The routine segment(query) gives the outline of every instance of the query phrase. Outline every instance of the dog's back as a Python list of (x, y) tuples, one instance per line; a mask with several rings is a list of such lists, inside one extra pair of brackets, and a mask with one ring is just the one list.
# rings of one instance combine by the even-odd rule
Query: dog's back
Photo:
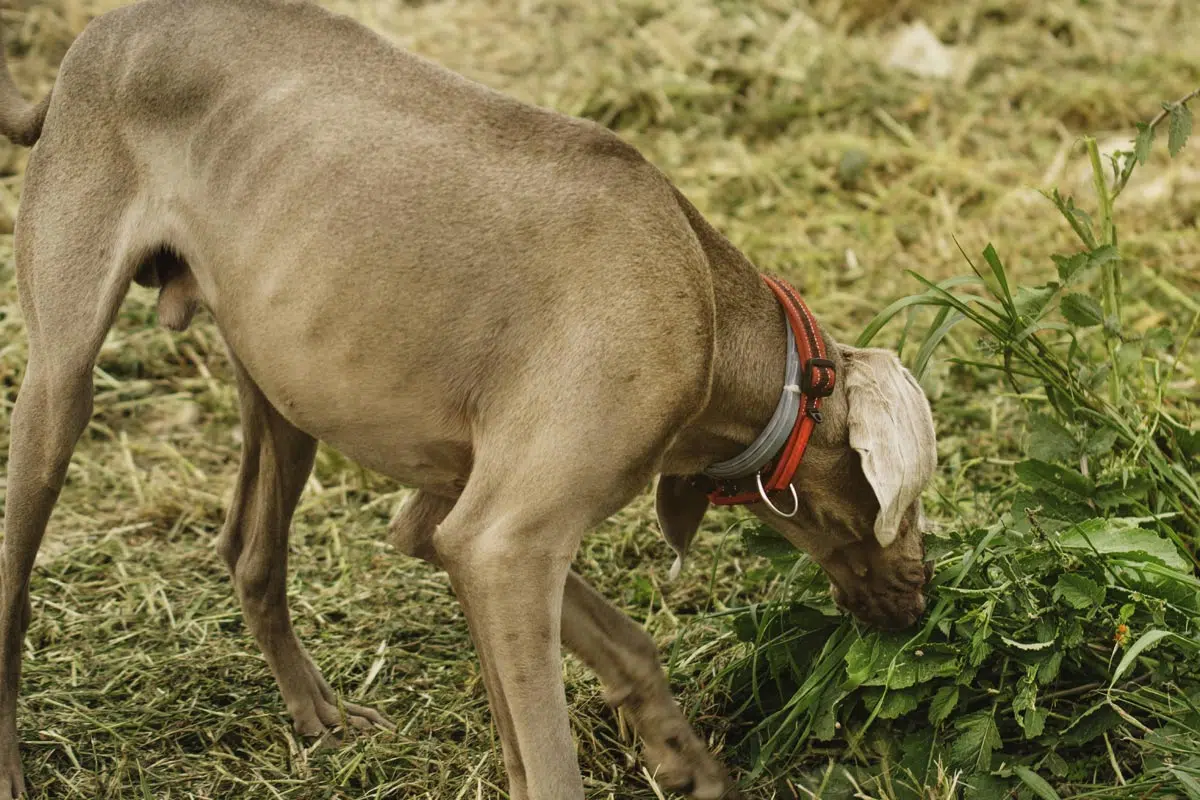
[[(605, 129), (506, 97), (395, 47), (362, 26), (305, 2), (286, 0), (147, 0), (96, 19), (67, 53), (28, 175), (23, 213), (77, 196), (105, 197), (88, 204), (100, 241), (111, 240), (112, 260), (102, 268), (109, 299), (132, 280), (161, 287), (160, 317), (169, 327), (183, 327), (197, 305), (211, 309), (237, 357), (269, 398), (300, 426), (374, 468), (411, 483), (424, 484), (423, 470), (448, 481), (470, 458), (431, 465), (428, 450), (468, 452), (481, 397), (492, 407), (528, 392), (532, 363), (563, 374), (554, 381), (586, 392), (591, 372), (634, 362), (662, 388), (640, 385), (648, 406), (663, 392), (693, 409), (707, 397), (712, 355), (712, 288), (705, 255), (669, 182), (631, 147)], [(19, 249), (38, 236), (42, 219), (71, 213), (64, 207), (18, 227)]]

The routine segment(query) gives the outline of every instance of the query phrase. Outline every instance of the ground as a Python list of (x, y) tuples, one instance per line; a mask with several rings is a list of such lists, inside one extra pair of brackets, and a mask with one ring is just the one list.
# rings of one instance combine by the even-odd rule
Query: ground
[[(1036, 190), (1056, 185), (1082, 193), (1090, 182), (1077, 144), (1083, 133), (1123, 144), (1135, 123), (1200, 84), (1200, 21), (1186, 0), (807, 0), (622, 0), (610, 3), (558, 0), (335, 0), (328, 5), (358, 18), (400, 44), (524, 100), (599, 120), (635, 143), (760, 267), (791, 279), (834, 334), (849, 342), (880, 308), (916, 288), (906, 269), (938, 279), (966, 271), (964, 259), (992, 240), (1018, 275), (1047, 270), (1046, 256), (1066, 245), (1069, 232)], [(100, 356), (95, 417), (76, 454), (33, 581), (33, 609), (19, 719), (27, 777), (37, 798), (489, 798), (503, 795), (499, 748), (464, 622), (444, 575), (387, 547), (383, 529), (406, 490), (323, 449), (298, 512), (291, 547), (290, 596), (297, 628), (331, 682), (346, 698), (377, 706), (400, 724), (398, 730), (316, 750), (293, 735), (272, 678), (244, 626), (215, 543), (238, 463), (237, 401), (222, 344), (207, 317), (181, 335), (154, 327), (152, 293), (135, 289)], [(588, 538), (576, 566), (603, 592), (649, 628), (666, 653), (673, 683), (696, 726), (718, 751), (733, 750), (740, 729), (716, 675), (741, 648), (720, 612), (763, 599), (775, 577), (726, 530), (737, 513), (712, 514), (684, 577), (668, 586), (669, 554), (644, 496)], [(1133, 311), (1139, 329), (1156, 325), (1156, 298), (1195, 305), (1200, 286), (1196, 209), (1200, 207), (1200, 163), (1194, 155), (1168, 163), (1161, 152), (1130, 186), (1120, 216), (1123, 243), (1142, 301)], [(936, 368), (926, 381), (938, 422), (942, 466), (937, 491), (965, 508), (1000, 478), (1012, 437), (1005, 403), (951, 381)], [(634, 758), (635, 747), (584, 668), (568, 658), (564, 670), (590, 798), (648, 799), (662, 795)], [(42, 94), (73, 36), (112, 0), (21, 1), (3, 12), (4, 36), (18, 81), (29, 96)], [(10, 232), (26, 152), (0, 143), (0, 478), (2, 500), (9, 419), (24, 364), (25, 341), (15, 293)], [(919, 18), (956, 52), (951, 76), (916, 76), (884, 65), (898, 31)], [(791, 798), (784, 780), (750, 786), (754, 798)]]

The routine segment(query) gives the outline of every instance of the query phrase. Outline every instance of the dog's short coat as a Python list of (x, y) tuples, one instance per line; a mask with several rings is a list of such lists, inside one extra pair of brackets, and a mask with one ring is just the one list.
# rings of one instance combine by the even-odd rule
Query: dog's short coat
[[(238, 379), (245, 436), (236, 492), (218, 546), (297, 730), (314, 735), (341, 722), (336, 697), (293, 633), (285, 598), (286, 538), (319, 439), (417, 490), (390, 526), (397, 547), (446, 568), (477, 647), (514, 800), (578, 800), (583, 794), (560, 673), (560, 643), (590, 665), (638, 729), (658, 782), (704, 799), (733, 795), (733, 782), (693, 732), (669, 692), (652, 640), (569, 569), (582, 535), (660, 475), (656, 506), (666, 535), (685, 550), (708, 504), (704, 491), (686, 478), (746, 447), (769, 418), (782, 388), (785, 316), (749, 262), (636, 150), (597, 125), (518, 102), (396, 48), (359, 25), (298, 0), (150, 0), (96, 18), (69, 50), (52, 94), (35, 107), (21, 98), (6, 68), (0, 71), (0, 134), (36, 148), (30, 156), (15, 240), (18, 289), (28, 335), (29, 363), (12, 418), (4, 542), (0, 552), (0, 800), (22, 793), (15, 709), (31, 567), (74, 447), (92, 412), (91, 372), (102, 341), (132, 281), (159, 287), (161, 323), (182, 330), (200, 306), (209, 310), (228, 346)], [(935, 467), (932, 420), (923, 394), (892, 353), (839, 346), (825, 337), (840, 378), (798, 474), (799, 514), (788, 520), (751, 508), (825, 567), (838, 602), (869, 623), (909, 625), (924, 609), (919, 494)], [(346, 703), (349, 723), (364, 728), (391, 724), (374, 710)]]

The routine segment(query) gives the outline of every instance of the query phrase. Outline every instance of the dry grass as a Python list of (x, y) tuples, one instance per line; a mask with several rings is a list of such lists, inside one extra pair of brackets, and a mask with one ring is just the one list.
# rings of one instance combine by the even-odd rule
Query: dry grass
[[(1200, 68), (1187, 44), (1200, 40), (1200, 21), (1185, 0), (965, 0), (961, 2), (642, 0), (596, 3), (562, 0), (333, 0), (330, 4), (383, 31), (397, 42), (518, 97), (608, 123), (644, 150), (759, 265), (795, 280), (833, 331), (850, 340), (879, 307), (910, 288), (904, 268), (940, 277), (964, 270), (954, 237), (973, 253), (991, 238), (1019, 273), (1047, 269), (1022, 253), (1043, 255), (1064, 245), (1064, 229), (1032, 190), (1052, 184), (1082, 186), (1072, 148), (1081, 133), (1119, 133), (1200, 82)], [(152, 295), (139, 290), (130, 298), (100, 357), (96, 416), (77, 453), (35, 577), (20, 725), (33, 796), (49, 798), (488, 798), (502, 785), (499, 752), (463, 621), (443, 575), (389, 551), (380, 536), (402, 489), (324, 449), (294, 526), (290, 590), (297, 627), (332, 683), (349, 698), (375, 704), (400, 723), (400, 730), (318, 750), (293, 737), (274, 684), (244, 625), (213, 544), (237, 465), (238, 412), (223, 348), (207, 319), (178, 336), (153, 327)], [(644, 499), (614, 518), (587, 542), (578, 566), (601, 590), (646, 624), (666, 650), (682, 700), (718, 751), (737, 741), (714, 677), (734, 646), (723, 620), (704, 613), (763, 597), (770, 573), (719, 532), (732, 517), (715, 514), (689, 575), (665, 592), (662, 580), (670, 560)], [(1162, 291), (1200, 297), (1196, 209), (1200, 207), (1200, 172), (1194, 155), (1139, 172), (1120, 222), (1133, 283), (1142, 298), (1134, 324), (1151, 327)], [(968, 507), (1010, 438), (1003, 410), (940, 374), (930, 382), (941, 429), (943, 494)], [(658, 798), (589, 674), (572, 660), (564, 667), (591, 798)], [(112, 0), (23, 1), (2, 13), (17, 79), (30, 94), (45, 92), (72, 37)], [(886, 71), (878, 58), (899, 25), (915, 15), (974, 58), (971, 71), (944, 83)], [(24, 342), (12, 273), (11, 236), (0, 236), (0, 453), (24, 363)], [(0, 143), (0, 230), (11, 230), (25, 153)], [(752, 788), (754, 798), (796, 797), (782, 779)]]

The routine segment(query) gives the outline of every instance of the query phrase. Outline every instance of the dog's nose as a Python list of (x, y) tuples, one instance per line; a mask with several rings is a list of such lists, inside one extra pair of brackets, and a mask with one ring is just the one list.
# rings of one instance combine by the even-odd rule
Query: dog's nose
[(918, 621), (924, 612), (926, 604), (924, 594), (920, 591), (906, 596), (864, 597), (855, 598), (856, 602), (846, 602), (842, 599), (835, 597), (840, 605), (857, 619), (872, 628), (884, 631), (899, 631), (910, 627)]

